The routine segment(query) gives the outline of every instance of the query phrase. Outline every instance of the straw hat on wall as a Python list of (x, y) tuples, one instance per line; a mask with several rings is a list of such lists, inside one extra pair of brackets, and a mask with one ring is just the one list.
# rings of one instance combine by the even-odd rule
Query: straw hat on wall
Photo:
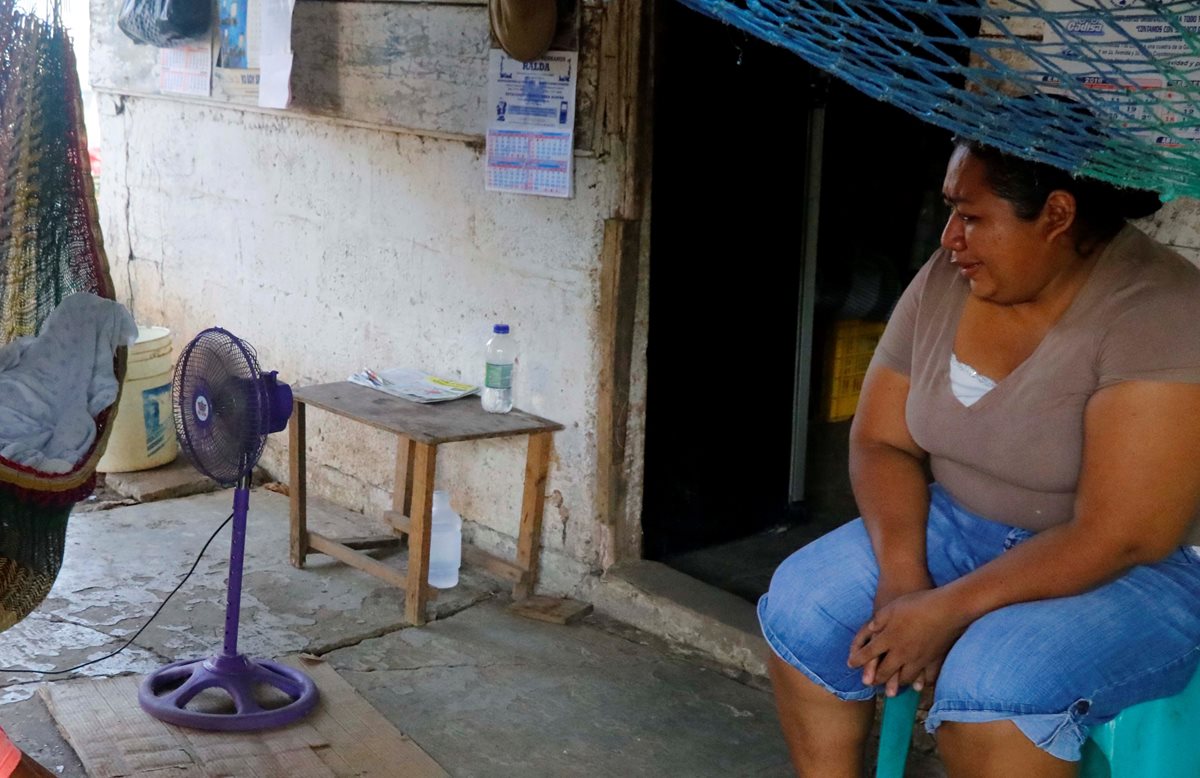
[(557, 0), (489, 0), (488, 6), (492, 32), (503, 50), (518, 61), (530, 61), (543, 55), (549, 48), (554, 38), (557, 25)]

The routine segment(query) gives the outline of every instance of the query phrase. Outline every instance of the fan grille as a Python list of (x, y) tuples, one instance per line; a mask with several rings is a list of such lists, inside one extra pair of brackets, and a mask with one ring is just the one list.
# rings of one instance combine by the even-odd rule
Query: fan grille
[(211, 328), (201, 332), (185, 348), (176, 366), (173, 382), (174, 416), (178, 438), (183, 451), (199, 470), (224, 486), (233, 486), (244, 476), (249, 474), (261, 455), (267, 437), (263, 432), (269, 411), (255, 352), (250, 346), (224, 329)]

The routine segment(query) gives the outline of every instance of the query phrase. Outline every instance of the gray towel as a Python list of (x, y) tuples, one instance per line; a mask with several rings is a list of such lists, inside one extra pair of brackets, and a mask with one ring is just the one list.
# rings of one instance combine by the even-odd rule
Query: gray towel
[(119, 387), (113, 371), (113, 355), (118, 346), (131, 344), (137, 337), (137, 326), (127, 309), (118, 303), (87, 293), (78, 293), (65, 298), (49, 316), (37, 336), (21, 338), (0, 348), (0, 456), (47, 473), (70, 473), (91, 447), (96, 437), (95, 416), (115, 401)]

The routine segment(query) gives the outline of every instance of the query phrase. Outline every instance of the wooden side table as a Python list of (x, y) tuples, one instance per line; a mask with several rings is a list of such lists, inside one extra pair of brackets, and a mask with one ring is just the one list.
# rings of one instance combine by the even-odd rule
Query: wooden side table
[[(532, 593), (538, 576), (541, 528), (552, 433), (563, 428), (561, 424), (514, 409), (505, 415), (483, 412), (477, 396), (435, 404), (415, 403), (346, 381), (294, 389), (294, 403), (290, 426), (290, 561), (301, 569), (309, 553), (324, 553), (405, 590), (405, 617), (414, 625), (425, 623), (425, 603), (437, 593), (427, 585), (432, 505), (438, 446), (444, 443), (521, 435), (529, 435), (516, 561), (510, 562), (470, 546), (464, 547), (464, 562), (480, 565), (514, 583), (513, 596), (521, 600)], [(311, 406), (398, 435), (393, 508), (384, 514), (394, 530), (392, 535), (334, 539), (306, 529), (306, 407)], [(395, 545), (406, 535), (410, 552), (407, 570), (403, 572), (366, 555), (362, 550)]]

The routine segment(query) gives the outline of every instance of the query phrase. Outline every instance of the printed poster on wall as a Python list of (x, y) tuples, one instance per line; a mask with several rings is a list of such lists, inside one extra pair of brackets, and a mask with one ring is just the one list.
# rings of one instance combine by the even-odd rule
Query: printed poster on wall
[(211, 91), (213, 50), (211, 40), (176, 47), (159, 49), (158, 87), (160, 92), (206, 97), (210, 96)]
[(258, 103), (261, 107), (286, 108), (290, 102), (290, 77), (293, 61), (291, 42), (292, 18), (295, 0), (261, 0), (261, 13), (262, 33), (260, 63), (260, 84)]
[(213, 97), (233, 102), (253, 105), (257, 104), (260, 78), (259, 67), (259, 43), (261, 35), (259, 13), (259, 0), (218, 0), (219, 19), (217, 31), (218, 42), (216, 66), (213, 71)]
[(573, 142), (578, 58), (575, 52), (553, 51), (534, 61), (522, 62), (511, 57), (500, 49), (491, 49), (489, 62), (488, 115), (486, 150), (486, 190), (568, 198), (572, 195)]
[[(1176, 125), (1171, 131), (1182, 140), (1200, 140), (1195, 107), (1178, 88), (1200, 84), (1200, 56), (1183, 36), (1177, 25), (1193, 34), (1200, 33), (1200, 6), (1178, 14), (1176, 24), (1138, 4), (1116, 4), (1108, 0), (1044, 0), (1044, 8), (1057, 14), (1053, 23), (1047, 24), (1039, 50), (1053, 68), (1059, 68), (1080, 85), (1099, 94), (1132, 121)], [(1069, 92), (1057, 75), (1044, 75), (1044, 90), (1053, 93)], [(1143, 133), (1159, 145), (1180, 146), (1179, 140), (1148, 130)], [(1163, 72), (1162, 65), (1168, 65), (1177, 71), (1173, 78)]]
[(159, 50), (159, 91), (207, 97), (242, 104), (285, 109), (290, 101), (290, 73), (292, 64), (291, 25), (294, 0), (218, 0), (219, 18), (212, 35), (204, 40), (178, 47)]

